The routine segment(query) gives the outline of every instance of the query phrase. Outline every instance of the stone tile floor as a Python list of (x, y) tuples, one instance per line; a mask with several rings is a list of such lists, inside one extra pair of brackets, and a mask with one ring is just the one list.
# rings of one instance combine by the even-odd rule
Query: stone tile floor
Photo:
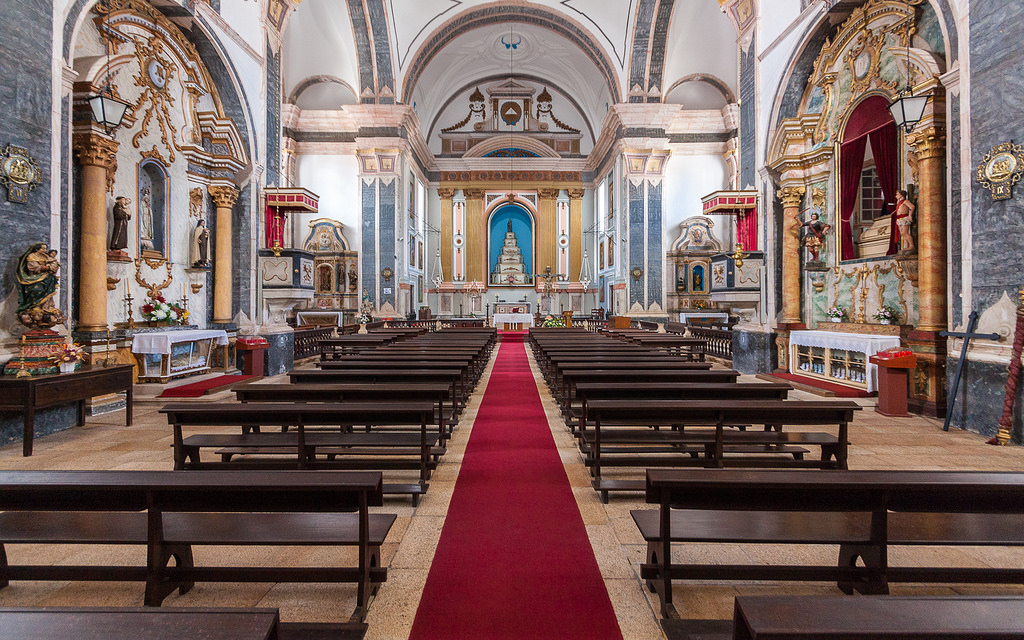
[[(407, 499), (388, 499), (380, 510), (399, 515), (381, 553), (390, 575), (369, 610), (367, 639), (407, 639), (444, 522), (461, 462), (490, 372), (488, 367), (418, 508), (413, 509)], [(628, 513), (633, 508), (648, 508), (641, 495), (613, 494), (609, 505), (601, 504), (573, 440), (534, 367), (549, 423), (625, 639), (663, 639), (656, 603), (638, 578), (638, 568), (646, 547)], [(157, 386), (141, 385), (136, 389), (135, 426), (125, 427), (121, 411), (89, 418), (86, 425), (37, 439), (33, 457), (22, 458), (19, 443), (0, 449), (0, 469), (169, 469), (171, 465), (171, 431), (157, 411), (164, 401), (155, 399)], [(940, 421), (924, 418), (884, 418), (873, 411), (874, 400), (866, 399), (851, 428), (850, 468), (857, 469), (939, 469), (1024, 470), (1024, 448), (987, 446), (982, 436), (957, 430), (943, 433)], [(255, 606), (280, 608), (283, 621), (346, 621), (354, 607), (354, 586), (303, 584), (199, 584), (186, 596), (171, 595), (165, 606)], [(143, 584), (131, 583), (15, 582), (0, 591), (0, 606), (142, 606)], [(675, 607), (686, 618), (731, 618), (733, 597), (738, 594), (835, 594), (839, 591), (831, 585), (790, 583), (707, 583), (681, 585), (675, 589)], [(832, 547), (804, 547), (705, 545), (676, 545), (677, 560), (696, 557), (727, 562), (784, 562), (808, 560), (831, 565), (838, 551)], [(248, 562), (320, 565), (344, 560), (352, 550), (311, 547), (273, 548), (209, 547), (196, 549), (196, 563), (244, 564)], [(144, 563), (143, 549), (111, 546), (11, 545), (7, 550), (11, 562), (56, 563)], [(1024, 567), (1024, 549), (946, 548), (897, 548), (890, 553), (892, 563), (926, 560), (935, 564)], [(934, 586), (894, 585), (893, 593), (1024, 593), (1024, 589), (1007, 586)], [(415, 480), (415, 473), (389, 472), (387, 478)], [(229, 391), (204, 397), (212, 401), (233, 399)], [(818, 399), (797, 390), (791, 398)], [(641, 473), (626, 469), (624, 476)]]

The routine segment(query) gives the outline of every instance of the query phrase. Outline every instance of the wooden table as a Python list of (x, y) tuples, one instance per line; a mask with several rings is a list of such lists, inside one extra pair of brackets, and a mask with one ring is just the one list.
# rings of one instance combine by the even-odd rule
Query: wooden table
[(51, 640), (61, 638), (73, 638), (81, 640), (179, 640), (185, 638), (201, 638), (205, 640), (274, 640), (278, 638), (279, 618), (278, 609), (157, 609), (150, 608), (70, 608), (0, 609), (0, 640)]
[(133, 407), (132, 364), (122, 364), (108, 367), (86, 366), (73, 373), (44, 375), (21, 378), (10, 376), (0, 377), (0, 411), (21, 411), (24, 417), (23, 438), (23, 456), (32, 455), (35, 413), (40, 409), (77, 402), (77, 424), (82, 427), (85, 423), (85, 400), (93, 397), (121, 391), (126, 391), (126, 425), (131, 427)]

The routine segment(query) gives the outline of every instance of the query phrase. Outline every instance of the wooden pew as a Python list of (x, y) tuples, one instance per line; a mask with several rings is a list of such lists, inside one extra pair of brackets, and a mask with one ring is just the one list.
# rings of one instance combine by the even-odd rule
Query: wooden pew
[[(606, 480), (601, 477), (601, 467), (701, 466), (802, 467), (828, 469), (847, 469), (848, 425), (859, 406), (851, 401), (819, 401), (737, 400), (725, 403), (719, 400), (633, 400), (588, 400), (586, 407), (586, 421), (580, 423), (580, 445), (593, 476), (594, 487), (606, 503), (610, 491), (643, 491), (640, 481)], [(783, 431), (783, 425), (835, 425), (837, 435), (823, 432)], [(820, 460), (804, 460), (802, 453), (805, 446), (816, 446), (821, 450)], [(764, 425), (764, 430), (726, 431), (727, 425)], [(656, 430), (649, 427), (661, 425), (679, 428)], [(726, 456), (726, 452), (761, 455)], [(714, 427), (693, 429), (694, 425)]]
[(566, 419), (574, 434), (581, 421), (586, 421), (585, 409), (588, 401), (624, 399), (693, 400), (701, 399), (734, 400), (742, 399), (757, 400), (785, 400), (792, 388), (788, 383), (759, 383), (651, 382), (630, 382), (627, 377), (624, 381), (588, 383), (578, 383), (574, 385), (575, 392), (574, 403), (566, 414)]
[(438, 382), (456, 385), (460, 405), (465, 406), (469, 393), (462, 371), (458, 369), (439, 369), (407, 368), (399, 369), (375, 368), (377, 369), (339, 370), (298, 369), (288, 372), (290, 383), (315, 384), (332, 384), (352, 382), (380, 384), (397, 383), (434, 383)]
[[(399, 400), (406, 401), (435, 401), (439, 438), (443, 444), (457, 420), (459, 410), (454, 384), (440, 383), (402, 383), (380, 384), (358, 383), (328, 384), (286, 384), (253, 383), (233, 388), (237, 399), (242, 402), (339, 402)], [(452, 409), (446, 414), (445, 409), (446, 401)]]
[(559, 402), (563, 409), (570, 405), (577, 384), (592, 382), (617, 382), (626, 381), (640, 383), (654, 382), (675, 383), (736, 383), (740, 373), (731, 369), (657, 369), (635, 370), (600, 369), (583, 368), (561, 370), (560, 384), (552, 390), (553, 397)]
[[(431, 456), (440, 439), (436, 434), (428, 433), (428, 425), (434, 425), (434, 402), (405, 402), (291, 403), (171, 403), (159, 409), (173, 427), (174, 470), (219, 469), (417, 469), (420, 477), (419, 483), (387, 484), (385, 492), (389, 494), (410, 494), (415, 504), (419, 496), (426, 492), (431, 470), (437, 465)], [(340, 426), (357, 425), (410, 425), (419, 427), (418, 433), (398, 433), (383, 431), (360, 433), (343, 431)], [(184, 436), (184, 429), (207, 429), (213, 427), (239, 427), (241, 433), (207, 433)], [(202, 461), (202, 449), (214, 449), (222, 457), (219, 462)], [(294, 427), (293, 431), (276, 433), (261, 431), (266, 426)], [(330, 431), (310, 431), (312, 425), (338, 428)], [(246, 460), (232, 461), (235, 456), (247, 456)]]
[[(8, 565), (5, 547), (0, 546), (0, 588), (12, 580), (146, 581), (145, 605), (157, 606), (175, 589), (185, 594), (195, 582), (355, 582), (358, 586), (355, 618), (361, 620), (378, 585), (386, 580), (387, 569), (380, 565), (379, 549), (396, 518), (393, 514), (370, 514), (368, 507), (382, 505), (382, 480), (380, 472), (281, 472), (207, 471), (188, 473), (161, 471), (0, 471), (0, 544), (135, 544), (147, 547), (146, 566), (48, 565)], [(357, 546), (356, 567), (195, 566), (192, 545), (296, 545)]]
[(81, 640), (103, 639), (108, 640), (180, 640), (184, 638), (200, 638), (212, 640), (277, 640), (285, 634), (277, 609), (239, 608), (235, 609), (159, 608), (47, 608), (0, 608), (0, 640), (34, 640), (67, 638), (72, 636)]
[[(731, 470), (648, 469), (646, 479), (646, 502), (660, 505), (657, 511), (637, 510), (630, 512), (648, 544), (648, 556), (640, 575), (659, 596), (663, 615), (676, 617), (672, 602), (672, 580), (769, 580), (834, 581), (847, 593), (886, 594), (889, 582), (908, 582), (1024, 584), (1024, 567), (890, 567), (887, 549), (894, 545), (1024, 546), (1024, 473), (944, 471), (833, 471), (824, 473), (778, 470)], [(672, 563), (672, 542), (750, 544), (814, 544), (841, 545), (837, 566)]]
[(962, 639), (992, 640), (997, 639), (1024, 638), (1024, 596), (934, 596), (845, 598), (841, 596), (738, 596), (735, 600), (734, 633), (724, 637), (739, 640), (845, 640), (856, 638), (915, 640)]

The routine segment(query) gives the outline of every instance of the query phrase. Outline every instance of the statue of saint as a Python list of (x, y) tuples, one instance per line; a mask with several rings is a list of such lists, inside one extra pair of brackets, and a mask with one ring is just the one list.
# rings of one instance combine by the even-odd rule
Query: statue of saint
[(145, 249), (155, 250), (154, 241), (154, 235), (153, 214), (151, 206), (151, 189), (148, 187), (142, 187), (141, 192), (139, 210), (140, 232), (140, 246)]
[(191, 242), (192, 267), (210, 267), (209, 254), (209, 239), (210, 233), (205, 221), (206, 220), (200, 219), (192, 233)]
[(811, 258), (813, 262), (820, 262), (820, 249), (823, 244), (826, 233), (831, 229), (831, 225), (820, 223), (818, 212), (812, 212), (810, 221), (802, 222), (800, 228), (806, 228), (803, 237), (803, 243), (811, 254)]
[(349, 268), (348, 272), (349, 290), (354, 292), (357, 288), (358, 278), (357, 268), (355, 264), (352, 264)]
[(56, 257), (56, 251), (48, 250), (46, 243), (34, 243), (19, 259), (16, 275), (19, 288), (16, 314), (20, 322), (31, 329), (46, 329), (65, 322), (64, 314), (54, 306), (53, 300), (59, 281), (57, 274), (60, 264)]
[(907, 192), (899, 189), (896, 193), (896, 208), (894, 214), (899, 237), (900, 253), (910, 253), (916, 250), (914, 239), (911, 230), (914, 212), (916, 208), (914, 204), (907, 200)]
[(512, 225), (512, 221), (513, 220), (509, 219), (507, 225), (507, 230), (508, 232), (512, 232), (513, 230)]
[(109, 246), (109, 251), (120, 251), (128, 247), (128, 222), (131, 218), (130, 206), (131, 204), (131, 199), (124, 196), (118, 196), (115, 201), (112, 211), (113, 222)]

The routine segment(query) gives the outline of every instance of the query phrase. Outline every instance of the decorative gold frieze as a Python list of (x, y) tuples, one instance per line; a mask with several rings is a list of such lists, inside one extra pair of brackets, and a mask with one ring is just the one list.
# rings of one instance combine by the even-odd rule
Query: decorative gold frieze
[(1020, 181), (1024, 167), (1024, 146), (1010, 142), (997, 145), (988, 153), (984, 157), (982, 162), (977, 168), (976, 177), (981, 186), (991, 191), (993, 200), (1004, 200), (1012, 197), (1012, 189), (1015, 184)]

